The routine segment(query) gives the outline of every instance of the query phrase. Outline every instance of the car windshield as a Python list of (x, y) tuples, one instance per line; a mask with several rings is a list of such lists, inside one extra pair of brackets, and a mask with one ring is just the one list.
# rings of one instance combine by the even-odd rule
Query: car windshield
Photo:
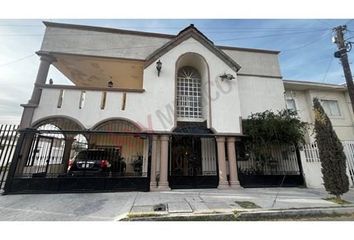
[(83, 151), (78, 154), (76, 159), (79, 160), (96, 160), (107, 159), (107, 153), (103, 151)]
[(77, 155), (76, 159), (79, 160), (112, 160), (118, 158), (119, 158), (119, 156), (118, 152), (114, 151), (102, 150), (95, 150), (91, 151), (82, 151)]

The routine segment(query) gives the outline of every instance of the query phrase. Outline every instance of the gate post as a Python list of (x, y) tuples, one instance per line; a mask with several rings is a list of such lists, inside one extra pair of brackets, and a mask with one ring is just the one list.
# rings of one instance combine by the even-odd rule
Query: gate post
[(70, 155), (72, 147), (73, 142), (75, 141), (74, 137), (69, 137), (67, 136), (65, 140), (65, 144), (63, 154), (62, 160), (63, 168), (63, 173), (66, 173), (69, 165)]
[(218, 189), (228, 189), (230, 188), (227, 180), (226, 166), (225, 151), (225, 137), (216, 137), (217, 147), (218, 164), (219, 174), (219, 182)]
[(157, 189), (156, 176), (156, 172), (157, 154), (157, 143), (158, 137), (155, 135), (153, 135), (152, 138), (151, 163), (151, 170), (150, 181), (150, 190), (153, 191)]
[(238, 178), (237, 168), (237, 164), (235, 148), (235, 141), (236, 141), (235, 137), (228, 137), (227, 140), (227, 147), (229, 164), (230, 178), (230, 182), (231, 188), (235, 189), (239, 189), (240, 188), (240, 184)]
[(167, 135), (163, 135), (160, 137), (161, 145), (161, 149), (160, 168), (160, 176), (159, 185), (157, 189), (159, 191), (167, 191), (171, 190), (169, 186), (168, 179), (168, 152), (169, 140), (169, 136)]

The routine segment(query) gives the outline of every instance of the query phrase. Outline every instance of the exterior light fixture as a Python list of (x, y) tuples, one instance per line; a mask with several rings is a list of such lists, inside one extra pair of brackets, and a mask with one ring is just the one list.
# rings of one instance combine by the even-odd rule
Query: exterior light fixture
[(113, 87), (113, 82), (111, 81), (110, 80), (107, 84), (108, 87), (111, 88)]
[(236, 78), (231, 74), (224, 74), (220, 76), (220, 77), (222, 81), (226, 79), (227, 80), (232, 80)]
[(162, 63), (159, 59), (157, 63), (156, 61), (156, 67), (158, 74), (159, 77), (162, 67)]

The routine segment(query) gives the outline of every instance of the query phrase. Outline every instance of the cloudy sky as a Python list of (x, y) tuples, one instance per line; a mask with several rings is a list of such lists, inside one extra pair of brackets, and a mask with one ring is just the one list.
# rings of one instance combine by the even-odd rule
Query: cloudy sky
[[(331, 41), (333, 27), (343, 24), (347, 24), (349, 30), (346, 34), (346, 38), (352, 38), (354, 42), (354, 22), (347, 19), (295, 20), (214, 20), (109, 20), (67, 20), (45, 19), (47, 21), (107, 27), (172, 34), (176, 34), (182, 29), (192, 23), (217, 45), (224, 45), (240, 47), (268, 49), (281, 51), (280, 58), (281, 71), (284, 79), (322, 82), (339, 84), (345, 81), (339, 60), (332, 56), (337, 47)], [(18, 123), (23, 109), (19, 105), (27, 102), (31, 94), (39, 63), (39, 57), (34, 54), (40, 49), (45, 27), (40, 20), (0, 20), (0, 123)], [(53, 79), (55, 83), (66, 84), (71, 83), (52, 66), (48, 77)], [(354, 60), (353, 53), (349, 53), (350, 62)]]

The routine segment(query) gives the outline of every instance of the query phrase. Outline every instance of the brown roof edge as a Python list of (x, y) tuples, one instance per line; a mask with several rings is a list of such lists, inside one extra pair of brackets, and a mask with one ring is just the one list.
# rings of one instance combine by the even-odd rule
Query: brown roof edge
[(215, 46), (217, 47), (224, 50), (235, 50), (251, 52), (270, 53), (268, 54), (280, 54), (281, 51), (274, 50), (260, 49), (247, 48), (237, 47), (227, 46), (223, 46), (217, 45), (219, 46)]
[(52, 27), (63, 28), (74, 29), (92, 31), (103, 32), (112, 33), (127, 34), (145, 36), (151, 37), (166, 38), (170, 39), (175, 37), (175, 35), (156, 33), (146, 32), (140, 31), (128, 30), (112, 28), (104, 27), (98, 27), (94, 26), (82, 25), (63, 23), (57, 23), (53, 22), (43, 21), (43, 24), (47, 27)]

